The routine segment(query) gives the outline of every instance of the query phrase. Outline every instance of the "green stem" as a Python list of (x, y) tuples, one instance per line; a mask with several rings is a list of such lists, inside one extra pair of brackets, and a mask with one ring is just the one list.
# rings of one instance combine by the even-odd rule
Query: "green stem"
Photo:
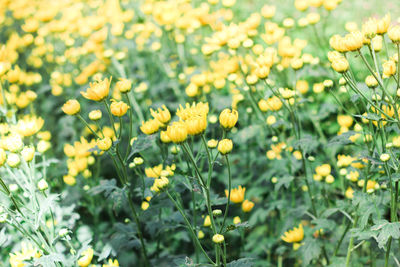
[(230, 203), (231, 187), (231, 179), (232, 181), (231, 174), (231, 170), (228, 155), (225, 155), (225, 159), (227, 164), (228, 172), (228, 196), (226, 207), (225, 209), (223, 221), (220, 229), (220, 233), (222, 231), (225, 225), (226, 219), (228, 215), (229, 207)]
[(176, 201), (171, 195), (168, 191), (165, 191), (170, 200), (171, 200), (182, 216), (192, 236), (192, 237), (203, 254), (211, 264), (215, 265), (215, 264), (211, 258), (209, 257), (207, 253), (202, 246), (198, 238), (191, 225), (184, 212), (180, 206)]
[(135, 222), (137, 226), (137, 233), (141, 244), (142, 254), (143, 252), (144, 262), (145, 266), (149, 267), (150, 266), (149, 261), (147, 254), (146, 248), (143, 237), (138, 216), (133, 204), (132, 199), (132, 198), (130, 191), (127, 195), (129, 205), (131, 210), (134, 217)]

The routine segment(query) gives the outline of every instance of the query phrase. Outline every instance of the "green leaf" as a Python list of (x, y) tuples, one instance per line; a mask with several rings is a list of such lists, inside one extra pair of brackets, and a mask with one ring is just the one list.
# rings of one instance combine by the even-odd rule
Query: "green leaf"
[(379, 231), (378, 235), (375, 238), (378, 243), (379, 248), (383, 249), (386, 245), (389, 238), (391, 237), (394, 239), (399, 239), (400, 237), (400, 222), (397, 222), (391, 223), (385, 220), (380, 220), (379, 223), (371, 227), (371, 230), (378, 231)]
[(235, 144), (244, 144), (248, 142), (248, 140), (252, 139), (253, 138), (259, 134), (261, 130), (261, 126), (257, 125), (253, 125), (246, 127), (236, 133), (233, 139)]
[(128, 160), (135, 154), (143, 151), (153, 146), (153, 142), (155, 139), (157, 135), (155, 134), (151, 135), (139, 135), (137, 139), (137, 140), (134, 141), (129, 155), (127, 159)]
[(111, 245), (107, 243), (103, 248), (101, 254), (99, 256), (98, 261), (102, 261), (104, 259), (108, 258), (110, 255), (113, 249), (112, 249)]
[(320, 218), (312, 221), (313, 224), (315, 224), (315, 228), (318, 229), (323, 229), (324, 232), (333, 230), (336, 226), (336, 225), (335, 221), (327, 219)]
[(278, 179), (278, 181), (276, 185), (275, 184), (275, 189), (273, 190), (278, 191), (279, 191), (282, 186), (285, 186), (286, 190), (288, 188), (290, 184), (294, 179), (294, 177), (292, 176), (285, 176), (285, 177)]
[(353, 131), (349, 131), (344, 133), (343, 133), (340, 135), (336, 136), (329, 140), (328, 145), (328, 146), (335, 145), (344, 145), (348, 144), (353, 143), (349, 138), (355, 134), (357, 133)]
[(313, 259), (317, 259), (320, 256), (321, 252), (321, 247), (318, 241), (319, 240), (317, 240), (310, 238), (303, 243), (305, 244), (301, 246), (300, 250), (302, 253), (303, 257), (304, 265), (308, 265)]
[(297, 149), (301, 148), (304, 152), (306, 154), (316, 150), (319, 144), (317, 140), (319, 140), (318, 139), (310, 135), (307, 135), (302, 138), (294, 143), (293, 147), (296, 149)]
[(228, 263), (227, 266), (228, 267), (252, 267), (253, 265), (254, 259), (250, 258), (242, 258)]

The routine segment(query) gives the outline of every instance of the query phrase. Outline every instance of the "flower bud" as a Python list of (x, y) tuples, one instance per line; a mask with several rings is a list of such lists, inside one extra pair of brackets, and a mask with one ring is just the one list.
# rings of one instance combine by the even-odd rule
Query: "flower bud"
[(112, 140), (108, 137), (106, 137), (102, 139), (98, 139), (97, 141), (97, 145), (99, 149), (105, 151), (109, 150), (112, 145)]
[(241, 220), (239, 216), (235, 216), (233, 220), (233, 222), (236, 226), (236, 224), (240, 224), (241, 222)]
[(236, 110), (224, 109), (221, 113), (219, 117), (219, 121), (221, 126), (226, 129), (230, 129), (234, 127), (238, 120), (238, 113)]
[(74, 115), (80, 112), (80, 105), (78, 101), (74, 99), (70, 99), (72, 100), (68, 100), (64, 105), (63, 104), (62, 111), (68, 115)]
[(102, 114), (101, 110), (94, 110), (90, 112), (89, 115), (89, 119), (93, 121), (97, 121), (101, 119), (102, 118)]
[(368, 75), (365, 80), (366, 85), (370, 88), (376, 88), (378, 86), (378, 82), (373, 75)]
[(216, 209), (212, 211), (213, 215), (216, 217), (220, 216), (221, 214), (222, 216), (222, 210), (218, 209)]
[(218, 143), (218, 141), (214, 139), (212, 139), (207, 142), (207, 146), (212, 149), (217, 147)]
[(58, 235), (61, 237), (65, 237), (69, 234), (69, 230), (67, 228), (63, 228), (59, 231)]
[(116, 84), (116, 89), (120, 91), (122, 93), (126, 93), (130, 91), (132, 86), (132, 82), (130, 80), (122, 78), (120, 78), (118, 82)]
[(48, 189), (48, 184), (45, 179), (41, 179), (38, 183), (37, 185), (39, 190), (42, 191), (44, 191)]
[(31, 146), (27, 146), (26, 148), (25, 146), (21, 152), (21, 154), (23, 158), (26, 162), (29, 162), (33, 160), (35, 152), (35, 148)]
[(347, 60), (343, 57), (344, 58), (339, 58), (335, 59), (332, 63), (332, 68), (336, 71), (340, 73), (342, 73), (346, 72), (349, 68), (349, 64)]
[(11, 167), (13, 168), (18, 167), (18, 166), (20, 163), (20, 157), (17, 155), (19, 154), (11, 153), (8, 156), (7, 160), (7, 164)]
[(391, 39), (393, 43), (400, 44), (400, 25), (396, 25), (396, 26), (390, 28), (388, 32), (388, 35), (390, 39)]
[(224, 139), (220, 141), (218, 145), (218, 150), (222, 155), (226, 155), (226, 154), (230, 153), (233, 147), (233, 143), (232, 140), (228, 139)]
[(217, 244), (224, 242), (224, 236), (220, 234), (216, 234), (212, 237), (212, 241)]
[(116, 102), (118, 101), (113, 101), (110, 106), (111, 112), (114, 116), (120, 117), (124, 116), (129, 108), (129, 106), (127, 104), (122, 101)]
[(249, 212), (253, 209), (254, 205), (254, 202), (250, 201), (246, 199), (242, 204), (242, 208), (243, 212)]
[(385, 153), (381, 155), (380, 158), (381, 161), (386, 162), (390, 159), (390, 155), (386, 153)]
[(184, 142), (186, 140), (188, 133), (185, 123), (181, 122), (173, 122), (171, 126), (170, 124), (167, 128), (167, 134), (171, 140), (173, 142), (177, 144)]

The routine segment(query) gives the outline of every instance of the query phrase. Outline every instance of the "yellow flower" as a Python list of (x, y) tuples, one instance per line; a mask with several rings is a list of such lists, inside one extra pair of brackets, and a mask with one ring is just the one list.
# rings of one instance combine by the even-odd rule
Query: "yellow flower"
[(224, 242), (224, 236), (220, 234), (216, 234), (212, 237), (212, 241), (217, 244)]
[(349, 166), (352, 162), (356, 160), (356, 159), (350, 156), (342, 155), (338, 155), (337, 157), (338, 159), (337, 163), (338, 167), (345, 167)]
[(40, 191), (43, 191), (48, 189), (48, 184), (45, 179), (41, 179), (38, 183), (37, 186)]
[(343, 58), (338, 58), (333, 61), (332, 64), (331, 63), (333, 69), (339, 73), (343, 73), (347, 71), (349, 68), (349, 64), (346, 58), (342, 57)]
[(18, 121), (17, 125), (17, 129), (18, 133), (25, 137), (28, 137), (33, 135), (40, 131), (41, 128), (43, 127), (44, 121), (42, 118), (34, 116), (29, 115), (25, 115), (23, 118)]
[[(230, 199), (233, 203), (239, 203), (243, 202), (245, 194), (246, 188), (241, 186), (238, 186), (238, 188), (234, 188), (231, 190)], [(225, 190), (225, 194), (227, 198), (228, 196), (228, 190)]]
[(150, 112), (154, 119), (158, 120), (159, 122), (163, 124), (167, 124), (171, 119), (171, 115), (169, 111), (165, 105), (162, 105), (162, 108), (158, 108), (157, 111), (155, 111), (152, 109), (150, 109)]
[(236, 110), (224, 109), (221, 113), (219, 117), (219, 121), (221, 126), (226, 129), (230, 129), (234, 127), (238, 120), (238, 113)]
[(239, 216), (235, 216), (233, 220), (233, 223), (236, 224), (240, 224), (241, 222), (241, 220)]
[(225, 155), (231, 152), (233, 148), (233, 144), (232, 140), (228, 139), (222, 139), (218, 144), (218, 151), (223, 155)]
[(94, 110), (90, 112), (89, 115), (89, 119), (95, 121), (100, 120), (102, 118), (102, 114), (101, 110)]
[(147, 210), (149, 206), (149, 202), (145, 201), (143, 201), (141, 205), (141, 209), (143, 210)]
[(171, 126), (170, 124), (167, 128), (167, 134), (171, 140), (173, 142), (177, 144), (180, 143), (184, 142), (186, 139), (188, 134), (187, 127), (184, 122), (173, 122)]
[(153, 185), (150, 189), (155, 192), (159, 192), (164, 189), (168, 186), (169, 182), (168, 178), (164, 177), (159, 178), (155, 179)]
[(10, 253), (10, 257), (9, 262), (11, 266), (12, 267), (21, 267), (25, 266), (25, 262), (32, 259), (41, 257), (41, 253), (30, 244), (27, 244), (23, 242), (21, 245), (21, 251)]
[(377, 34), (381, 34), (381, 35), (387, 32), (390, 25), (391, 17), (389, 13), (382, 18), (383, 19), (378, 20), (377, 25)]
[(89, 248), (82, 252), (81, 257), (78, 261), (78, 265), (81, 267), (88, 267), (91, 262), (93, 258), (93, 254), (94, 252), (92, 248)]
[(72, 186), (76, 184), (76, 178), (71, 175), (68, 174), (68, 175), (63, 176), (63, 180), (67, 185)]
[(104, 100), (108, 95), (111, 82), (111, 79), (105, 78), (104, 80), (100, 80), (93, 83), (90, 83), (90, 87), (88, 88), (87, 88), (86, 92), (81, 92), (82, 96), (83, 96), (89, 100), (100, 101)]
[(249, 212), (253, 209), (254, 205), (254, 202), (250, 201), (246, 199), (242, 204), (242, 208), (243, 212)]
[(192, 135), (196, 135), (200, 134), (204, 132), (207, 126), (207, 120), (206, 116), (198, 115), (188, 118), (185, 122), (186, 128), (188, 134)]
[(163, 168), (162, 164), (159, 164), (159, 165), (147, 168), (145, 168), (145, 173), (147, 177), (152, 178), (156, 178), (160, 177), (161, 173), (161, 172)]
[(281, 237), (282, 240), (288, 243), (298, 243), (303, 240), (304, 236), (304, 232), (302, 224), (301, 225), (300, 223), (298, 228), (294, 227), (293, 230), (290, 230), (284, 233)]
[(388, 35), (389, 37), (392, 41), (393, 42), (397, 44), (400, 43), (400, 25), (398, 25), (391, 27), (388, 31)]
[(161, 126), (159, 121), (155, 119), (152, 119), (144, 122), (142, 122), (142, 126), (140, 126), (141, 131), (145, 134), (148, 135), (154, 134), (155, 133), (159, 130), (160, 126)]
[(350, 128), (352, 126), (353, 122), (353, 118), (351, 116), (347, 115), (338, 115), (337, 117), (337, 121), (339, 125), (343, 127)]
[(26, 146), (26, 148), (25, 146), (21, 152), (21, 154), (25, 161), (28, 162), (32, 161), (34, 157), (35, 149), (33, 146)]
[(72, 100), (68, 100), (64, 105), (63, 104), (62, 111), (68, 115), (74, 115), (80, 112), (80, 106), (79, 102), (75, 99), (70, 99)]
[(211, 220), (209, 215), (207, 215), (204, 220), (203, 225), (204, 227), (208, 227), (211, 226)]
[(296, 90), (300, 92), (301, 94), (305, 94), (307, 93), (309, 89), (309, 85), (307, 81), (305, 80), (298, 80), (296, 83)]
[(107, 264), (103, 264), (103, 266), (101, 267), (118, 267), (120, 266), (118, 261), (116, 258), (115, 260), (109, 259)]
[(322, 176), (324, 177), (328, 176), (331, 172), (331, 166), (328, 164), (323, 164), (319, 166), (317, 166), (315, 170), (317, 174)]
[(126, 113), (129, 108), (129, 106), (125, 103), (122, 101), (118, 101), (120, 102), (113, 101), (110, 106), (111, 112), (114, 116), (120, 117), (126, 114)]
[(373, 75), (368, 75), (365, 80), (366, 85), (371, 88), (374, 88), (378, 86), (378, 82)]
[(203, 231), (199, 230), (198, 234), (197, 235), (199, 239), (203, 239), (205, 235)]
[(207, 146), (210, 148), (214, 148), (217, 147), (218, 143), (218, 141), (214, 139), (212, 139), (207, 142)]
[(380, 160), (384, 162), (388, 161), (390, 159), (390, 155), (386, 153), (385, 153), (380, 156)]
[(10, 167), (14, 168), (18, 166), (20, 163), (20, 156), (19, 158), (18, 154), (12, 153), (10, 153), (7, 158), (7, 163)]
[(130, 91), (132, 86), (132, 82), (130, 80), (122, 78), (120, 78), (118, 82), (116, 84), (116, 89), (120, 91), (122, 93), (126, 93)]
[(171, 141), (171, 140), (168, 135), (166, 131), (160, 131), (160, 140), (164, 143), (170, 143)]
[(354, 190), (350, 187), (349, 186), (345, 192), (345, 197), (349, 199), (352, 199), (354, 194)]
[(393, 76), (396, 72), (396, 63), (392, 60), (388, 60), (390, 61), (386, 61), (383, 65), (383, 71), (384, 77), (388, 77)]
[(108, 137), (106, 137), (102, 139), (98, 139), (97, 141), (97, 145), (99, 149), (105, 151), (109, 150), (112, 145), (112, 140)]

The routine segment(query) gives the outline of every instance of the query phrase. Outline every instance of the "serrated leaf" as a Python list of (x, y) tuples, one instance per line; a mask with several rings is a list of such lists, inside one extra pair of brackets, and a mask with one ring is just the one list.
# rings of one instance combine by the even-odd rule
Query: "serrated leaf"
[(303, 243), (305, 244), (300, 247), (303, 257), (303, 261), (304, 265), (308, 265), (313, 259), (317, 259), (320, 255), (321, 251), (321, 247), (318, 241), (319, 240), (312, 239), (310, 238)]
[(227, 266), (228, 267), (252, 267), (253, 265), (254, 259), (250, 258), (242, 258), (228, 263)]
[(129, 155), (127, 159), (128, 160), (135, 154), (143, 151), (149, 148), (153, 145), (153, 141), (154, 141), (157, 135), (155, 134), (151, 135), (139, 135), (137, 139), (137, 140), (134, 141), (132, 147), (131, 145), (131, 150)]
[(101, 254), (99, 256), (98, 261), (102, 261), (104, 259), (108, 258), (110, 255), (112, 251), (112, 249), (111, 245), (107, 243), (103, 248)]
[(242, 144), (246, 143), (251, 139), (258, 135), (261, 129), (261, 126), (257, 125), (252, 125), (247, 127), (237, 132), (234, 137), (234, 143), (237, 144)]
[(340, 135), (336, 136), (329, 140), (328, 145), (328, 146), (333, 145), (344, 145), (348, 144), (353, 143), (349, 138), (355, 134), (357, 133), (353, 131), (349, 131), (344, 133), (343, 133)]
[(378, 243), (378, 245), (381, 249), (385, 247), (389, 238), (392, 237), (393, 239), (397, 239), (400, 238), (400, 222), (397, 222), (391, 223), (385, 220), (380, 220), (379, 223), (371, 227), (371, 230), (375, 231), (379, 231), (378, 235), (375, 238)]
[(279, 191), (282, 186), (285, 186), (286, 190), (288, 188), (290, 184), (294, 179), (294, 177), (292, 176), (285, 176), (285, 177), (278, 179), (278, 181), (276, 185), (275, 184), (275, 189), (273, 190), (278, 191)]
[(55, 266), (55, 263), (58, 262), (63, 262), (64, 258), (65, 257), (61, 254), (57, 253), (50, 253), (52, 254), (42, 256), (39, 258), (35, 258), (34, 261), (35, 266)]

